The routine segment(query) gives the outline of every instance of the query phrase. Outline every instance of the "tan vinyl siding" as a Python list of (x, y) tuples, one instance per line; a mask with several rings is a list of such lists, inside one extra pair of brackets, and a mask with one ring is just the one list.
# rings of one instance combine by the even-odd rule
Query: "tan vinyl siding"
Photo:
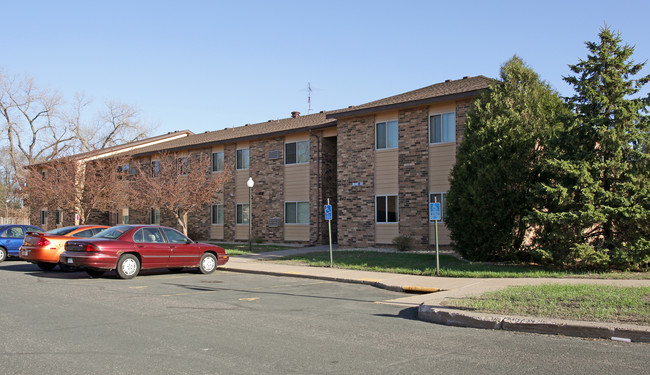
[(455, 162), (456, 144), (454, 143), (445, 143), (441, 144), (429, 145), (429, 191), (436, 192), (444, 192), (449, 190), (449, 176), (452, 168)]
[(301, 224), (285, 224), (284, 229), (284, 241), (309, 241), (310, 228), (308, 224), (303, 225)]
[(330, 137), (337, 136), (337, 128), (327, 128), (329, 129), (324, 129), (322, 135), (325, 137)]
[(220, 224), (216, 225), (211, 225), (210, 230), (210, 239), (223, 240), (224, 238), (224, 226), (223, 224)]
[(309, 133), (302, 133), (298, 134), (290, 135), (285, 136), (285, 143), (289, 143), (301, 141), (309, 140)]
[(375, 242), (378, 244), (388, 244), (392, 243), (393, 238), (397, 237), (399, 234), (399, 223), (375, 223)]
[(248, 203), (249, 199), (249, 189), (247, 185), (247, 182), (249, 178), (249, 170), (235, 171), (235, 199), (236, 203)]
[(248, 240), (249, 236), (249, 225), (247, 224), (237, 224), (239, 225), (235, 225), (235, 240)]
[(390, 149), (386, 150), (377, 150), (375, 156), (375, 195), (392, 194), (397, 194), (399, 190), (398, 177), (399, 177), (398, 156), (398, 149)]
[(218, 152), (224, 152), (224, 145), (214, 145), (216, 146), (212, 146), (212, 151), (213, 153)]
[[(450, 236), (450, 232), (448, 228), (442, 223), (438, 223), (438, 241), (439, 245), (444, 246), (449, 246), (451, 243)], [(435, 243), (435, 224), (430, 222), (429, 227), (429, 244), (434, 245)]]
[(388, 111), (390, 112), (385, 112), (376, 114), (375, 117), (375, 123), (382, 122), (390, 121), (394, 121), (398, 120), (398, 111)]
[(309, 201), (309, 173), (310, 171), (309, 164), (299, 164), (297, 165), (285, 165), (284, 172), (284, 201)]

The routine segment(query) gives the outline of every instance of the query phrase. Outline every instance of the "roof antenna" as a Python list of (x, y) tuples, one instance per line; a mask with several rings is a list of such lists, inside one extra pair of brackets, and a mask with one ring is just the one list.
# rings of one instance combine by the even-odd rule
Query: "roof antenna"
[(308, 82), (308, 109), (307, 114), (310, 114), (311, 110), (312, 110), (311, 105), (311, 94), (312, 90), (310, 84), (310, 82)]

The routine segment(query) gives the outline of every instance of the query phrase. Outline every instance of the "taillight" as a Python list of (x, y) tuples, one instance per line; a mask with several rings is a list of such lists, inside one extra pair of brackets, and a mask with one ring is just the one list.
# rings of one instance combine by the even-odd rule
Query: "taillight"
[(84, 249), (83, 251), (90, 252), (96, 252), (101, 251), (95, 245), (91, 244), (87, 244)]
[(38, 241), (37, 246), (46, 246), (50, 244), (50, 241), (45, 238), (41, 237), (40, 237)]

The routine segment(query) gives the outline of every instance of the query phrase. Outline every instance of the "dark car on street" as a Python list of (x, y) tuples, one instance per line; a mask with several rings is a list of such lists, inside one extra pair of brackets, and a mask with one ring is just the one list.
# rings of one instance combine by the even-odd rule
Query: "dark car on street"
[(198, 268), (200, 272), (206, 274), (214, 272), (218, 266), (226, 264), (229, 258), (224, 249), (218, 246), (193, 241), (175, 229), (156, 225), (120, 225), (105, 230), (90, 239), (68, 241), (65, 246), (65, 251), (60, 256), (60, 261), (68, 266), (83, 267), (91, 277), (98, 277), (110, 270), (116, 270), (118, 276), (123, 279), (130, 279), (138, 275), (141, 269), (152, 269), (167, 268), (173, 271), (179, 271), (187, 267)]
[(11, 224), (9, 225), (0, 225), (0, 262), (4, 261), (9, 256), (18, 257), (20, 248), (23, 243), (24, 238), (27, 232), (45, 232), (42, 228), (30, 225)]

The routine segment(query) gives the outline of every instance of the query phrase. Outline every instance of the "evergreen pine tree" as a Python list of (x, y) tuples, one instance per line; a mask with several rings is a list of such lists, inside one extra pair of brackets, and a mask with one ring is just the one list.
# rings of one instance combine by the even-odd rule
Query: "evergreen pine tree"
[(540, 164), (545, 155), (545, 145), (570, 114), (559, 95), (539, 79), (538, 75), (516, 55), (501, 67), (501, 80), (479, 95), (467, 116), (464, 139), (458, 151), (456, 162), (450, 177), (450, 189), (448, 195), (446, 224), (449, 229), (457, 251), (471, 260), (516, 260), (529, 259), (532, 255), (525, 251), (531, 228), (526, 219), (533, 208), (538, 206), (532, 191), (542, 178)]
[(574, 87), (576, 94), (567, 100), (576, 115), (576, 120), (552, 145), (552, 156), (548, 161), (547, 170), (555, 176), (552, 182), (540, 185), (542, 194), (547, 198), (543, 208), (533, 215), (539, 224), (538, 243), (556, 262), (574, 263), (590, 267), (646, 267), (650, 262), (650, 159), (648, 144), (650, 137), (650, 121), (648, 115), (649, 97), (633, 98), (650, 79), (650, 75), (635, 79), (630, 78), (640, 72), (645, 63), (635, 64), (631, 58), (634, 48), (623, 44), (620, 35), (605, 27), (599, 33), (600, 42), (586, 42), (589, 53), (588, 58), (569, 68), (575, 75), (563, 78)]

